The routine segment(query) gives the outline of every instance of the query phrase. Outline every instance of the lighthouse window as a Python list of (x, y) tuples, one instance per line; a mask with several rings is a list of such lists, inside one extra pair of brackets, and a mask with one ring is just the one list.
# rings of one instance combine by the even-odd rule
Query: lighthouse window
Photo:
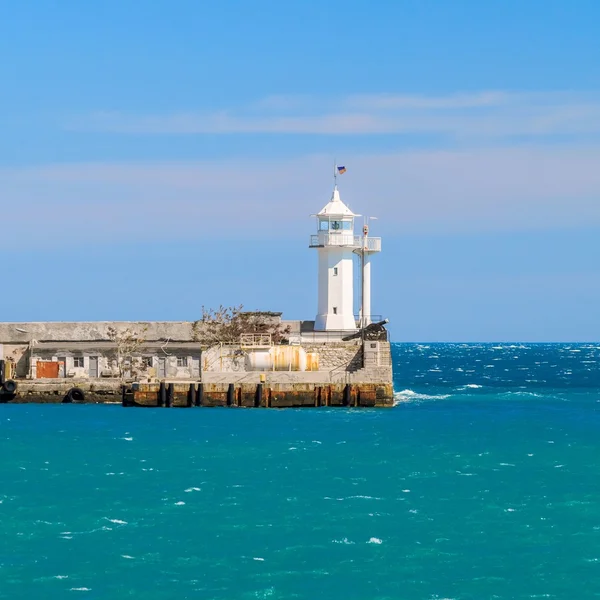
[(329, 222), (325, 220), (321, 220), (320, 223), (320, 230), (323, 231), (328, 231), (329, 227)]
[(333, 307), (333, 314), (337, 315), (337, 307)]
[(342, 222), (340, 221), (331, 221), (330, 228), (331, 226), (331, 230), (336, 231), (340, 230), (342, 227)]
[(350, 230), (352, 229), (351, 225), (352, 225), (350, 221), (344, 221), (343, 223), (342, 221), (342, 226), (343, 230)]
[(335, 267), (333, 269), (333, 275), (336, 276), (338, 275), (338, 269), (339, 268)]

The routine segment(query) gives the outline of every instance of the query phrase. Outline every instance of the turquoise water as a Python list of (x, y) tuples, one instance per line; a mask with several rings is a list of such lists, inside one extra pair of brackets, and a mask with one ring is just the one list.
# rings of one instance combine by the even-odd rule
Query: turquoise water
[(600, 344), (542, 346), (396, 345), (393, 349), (398, 406), (389, 410), (331, 409), (277, 410), (241, 409), (124, 409), (119, 406), (40, 405), (0, 405), (0, 598), (213, 599), (291, 598), (398, 599), (482, 599), (553, 598), (580, 599), (600, 597)]

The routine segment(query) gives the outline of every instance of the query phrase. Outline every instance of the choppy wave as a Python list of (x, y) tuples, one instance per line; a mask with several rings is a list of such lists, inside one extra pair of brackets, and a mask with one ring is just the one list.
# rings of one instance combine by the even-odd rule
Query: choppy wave
[[(600, 508), (594, 483), (600, 476), (600, 406), (588, 398), (600, 399), (599, 389), (588, 387), (585, 402), (578, 402), (579, 391), (519, 381), (520, 350), (494, 350), (506, 356), (507, 379), (500, 384), (477, 379), (487, 361), (469, 348), (451, 350), (434, 349), (448, 384), (428, 378), (426, 360), (396, 368), (397, 400), (407, 403), (393, 410), (221, 411), (129, 411), (90, 404), (65, 411), (58, 405), (3, 405), (1, 410), (12, 416), (9, 425), (3, 420), (0, 469), (3, 537), (9, 550), (0, 559), (3, 578), (0, 596), (8, 598), (164, 598), (209, 597), (215, 600), (294, 597), (298, 600), (311, 600), (319, 590), (338, 598), (435, 598), (523, 598), (569, 587), (569, 598), (587, 598), (600, 580), (597, 567)], [(527, 365), (533, 369), (562, 364), (553, 349), (547, 356), (538, 351)], [(125, 420), (136, 443), (118, 444)], [(570, 540), (576, 538), (556, 564), (561, 540)], [(399, 555), (411, 581), (398, 575)], [(580, 378), (577, 363), (569, 362), (574, 378)], [(510, 574), (536, 571), (535, 579)], [(449, 374), (462, 364), (465, 371), (455, 377)], [(86, 452), (74, 451), (86, 437)], [(504, 583), (489, 575), (508, 574)], [(48, 460), (51, 472), (38, 470)], [(563, 352), (568, 357), (585, 356), (581, 353)], [(411, 371), (426, 377), (411, 380)], [(431, 564), (440, 565), (432, 578)], [(287, 452), (292, 446), (306, 451)]]
[(600, 390), (600, 346), (596, 344), (435, 344), (397, 344), (393, 345), (394, 384), (396, 389), (401, 391), (396, 394), (396, 403), (446, 399), (456, 396), (476, 395), (480, 399), (501, 395), (506, 398), (515, 398), (514, 394), (527, 395), (534, 397), (553, 397), (572, 390)]
[(413, 403), (420, 403), (457, 400), (466, 401), (522, 401), (526, 400), (557, 401), (571, 401), (576, 397), (591, 399), (600, 402), (600, 391), (586, 390), (580, 391), (578, 395), (562, 393), (550, 389), (533, 391), (524, 389), (486, 389), (483, 385), (472, 388), (462, 386), (452, 390), (448, 393), (422, 393), (409, 389), (404, 390), (394, 393), (394, 406)]
[(420, 393), (414, 391), (409, 389), (406, 389), (401, 391), (394, 394), (394, 405), (396, 405), (405, 402), (411, 402), (423, 400), (443, 400), (449, 398), (451, 394), (441, 394), (435, 395)]

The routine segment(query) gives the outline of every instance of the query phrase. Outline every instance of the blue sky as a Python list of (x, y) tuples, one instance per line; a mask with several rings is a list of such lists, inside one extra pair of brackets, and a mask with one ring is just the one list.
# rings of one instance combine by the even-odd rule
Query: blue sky
[(0, 2), (0, 198), (3, 228), (0, 244), (9, 276), (0, 299), (0, 320), (197, 319), (203, 305), (236, 304), (284, 312), (285, 317), (313, 319), (316, 308), (316, 256), (306, 245), (315, 225), (309, 216), (329, 201), (333, 157), (349, 169), (340, 180), (341, 197), (357, 212), (377, 216), (372, 233), (383, 237), (384, 250), (373, 264), (373, 311), (390, 317), (393, 339), (400, 341), (600, 340), (600, 88), (599, 3), (585, 0), (480, 2), (473, 0), (358, 2), (185, 2)]

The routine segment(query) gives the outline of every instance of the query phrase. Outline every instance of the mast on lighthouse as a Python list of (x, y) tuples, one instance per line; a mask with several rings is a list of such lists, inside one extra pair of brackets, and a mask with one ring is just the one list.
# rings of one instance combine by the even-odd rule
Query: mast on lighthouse
[[(361, 301), (359, 326), (364, 328), (370, 321), (370, 254), (381, 251), (381, 238), (368, 237), (368, 231), (364, 227), (362, 236), (354, 236), (354, 218), (362, 216), (352, 212), (342, 201), (335, 181), (331, 199), (316, 216), (317, 220), (317, 234), (311, 236), (310, 247), (318, 249), (318, 309), (315, 321), (315, 331), (337, 330), (348, 331), (357, 330), (357, 322), (354, 315), (353, 264), (353, 255), (358, 254), (361, 259)], [(335, 174), (344, 172), (345, 168), (336, 166)]]

